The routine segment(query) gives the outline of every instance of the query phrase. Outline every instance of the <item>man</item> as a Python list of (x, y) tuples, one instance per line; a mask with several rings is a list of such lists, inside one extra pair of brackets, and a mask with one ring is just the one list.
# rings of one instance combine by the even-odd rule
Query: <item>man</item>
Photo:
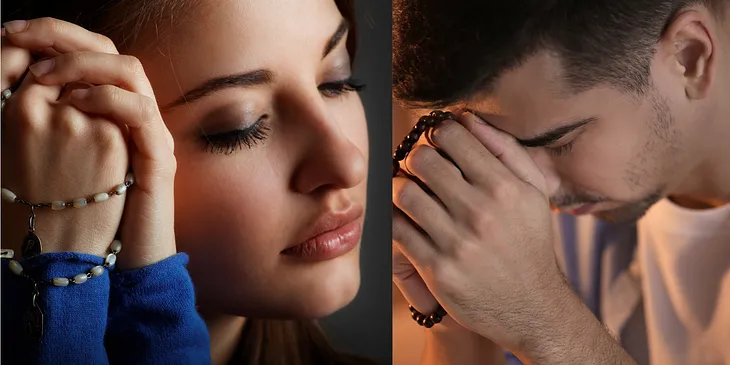
[[(467, 1), (395, 0), (394, 5), (393, 95), (405, 106), (468, 110), (455, 122), (447, 121), (435, 129), (431, 144), (416, 146), (401, 165), (404, 173), (393, 179), (394, 280), (414, 308), (427, 315), (440, 303), (450, 314), (427, 332), (425, 363), (464, 364), (501, 361), (497, 345), (513, 353), (524, 362), (547, 364), (730, 364), (730, 142), (730, 20), (730, 0)], [(582, 216), (559, 215), (554, 228), (547, 208)]]

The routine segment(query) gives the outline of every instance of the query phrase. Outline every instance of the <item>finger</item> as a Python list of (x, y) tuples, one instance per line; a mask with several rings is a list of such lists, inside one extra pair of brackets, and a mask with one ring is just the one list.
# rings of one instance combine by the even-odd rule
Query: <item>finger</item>
[(7, 104), (16, 103), (25, 107), (32, 108), (41, 104), (48, 104), (56, 101), (60, 95), (63, 86), (51, 86), (40, 84), (31, 73), (27, 73), (21, 82), (20, 86), (13, 92), (8, 101)]
[(393, 203), (399, 209), (430, 237), (439, 250), (449, 250), (449, 248), (454, 246), (452, 241), (456, 235), (454, 235), (454, 222), (447, 212), (445, 208), (430, 196), (414, 182), (407, 178), (398, 176), (392, 179), (393, 189)]
[(30, 71), (35, 75), (38, 82), (48, 85), (62, 85), (68, 83), (81, 81), (93, 84), (104, 84), (115, 85), (134, 92), (140, 93), (154, 100), (154, 94), (140, 61), (136, 57), (125, 55), (116, 55), (94, 52), (70, 52), (54, 58), (48, 59), (30, 66)]
[(28, 49), (40, 50), (50, 48), (59, 53), (65, 53), (73, 51), (91, 51), (118, 54), (116, 47), (108, 37), (87, 30), (82, 27), (72, 23), (52, 18), (39, 18), (28, 20), (17, 20), (4, 23), (5, 37), (16, 46)]
[(481, 144), (518, 178), (534, 186), (544, 194), (549, 195), (547, 188), (547, 184), (544, 176), (527, 151), (524, 147), (520, 145), (514, 137), (491, 126), (473, 114), (468, 112), (462, 114), (461, 122)]
[(392, 254), (393, 277), (393, 281), (402, 293), (408, 303), (422, 313), (431, 313), (436, 307), (439, 304), (430, 291), (414, 265), (398, 245), (394, 244)]
[(465, 180), (460, 171), (454, 164), (444, 157), (431, 146), (419, 144), (408, 155), (404, 161), (405, 170), (426, 185), (428, 189), (434, 193), (438, 198), (452, 214), (458, 215), (465, 203), (464, 199), (468, 199), (467, 194), (473, 187)]
[(3, 36), (2, 41), (1, 63), (2, 67), (1, 69), (2, 77), (0, 89), (5, 90), (14, 85), (18, 85), (22, 79), (26, 71), (33, 61), (31, 54), (28, 50), (11, 45)]
[(451, 120), (447, 120), (443, 122), (433, 131), (431, 139), (435, 145), (450, 157), (459, 168), (463, 174), (464, 178), (472, 184), (479, 186), (491, 185), (498, 180), (503, 180), (505, 176), (510, 176), (509, 170), (468, 130), (460, 124)]
[(392, 238), (393, 244), (399, 247), (404, 251), (411, 262), (416, 263), (420, 266), (427, 266), (438, 254), (435, 243), (430, 239), (424, 231), (416, 227), (415, 223), (401, 211), (394, 207), (392, 215)]
[(84, 89), (76, 89), (71, 92), (69, 100), (70, 104), (82, 111), (93, 114), (101, 115), (129, 128), (130, 137), (137, 151), (155, 166), (144, 166), (142, 171), (155, 171), (156, 175), (170, 177), (174, 175), (175, 167), (173, 153), (170, 144), (171, 137), (160, 116), (156, 103), (148, 97), (110, 85), (102, 85)]

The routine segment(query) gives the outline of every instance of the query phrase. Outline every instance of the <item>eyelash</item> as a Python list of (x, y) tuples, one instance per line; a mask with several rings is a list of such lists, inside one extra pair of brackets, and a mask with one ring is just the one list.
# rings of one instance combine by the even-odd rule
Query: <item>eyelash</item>
[[(265, 140), (270, 129), (266, 123), (267, 115), (264, 115), (255, 123), (249, 127), (241, 130), (236, 130), (212, 135), (204, 136), (205, 150), (211, 153), (229, 155), (244, 147), (251, 148), (260, 142)], [(326, 97), (332, 98), (344, 95), (345, 93), (362, 91), (366, 86), (359, 83), (351, 77), (346, 79), (322, 84), (318, 86), (319, 91)]]
[(548, 147), (547, 150), (551, 155), (556, 157), (560, 157), (568, 153), (572, 150), (575, 140), (572, 141), (562, 146), (556, 147)]
[(229, 155), (244, 147), (251, 148), (260, 142), (265, 140), (270, 129), (266, 121), (269, 115), (263, 115), (258, 121), (249, 127), (241, 130), (235, 130), (213, 135), (203, 136), (206, 151), (211, 153)]
[(318, 85), (318, 88), (322, 94), (326, 97), (332, 98), (343, 95), (346, 93), (355, 91), (356, 92), (360, 92), (365, 88), (366, 84), (361, 84), (356, 80), (351, 77), (345, 79), (337, 81), (325, 83)]

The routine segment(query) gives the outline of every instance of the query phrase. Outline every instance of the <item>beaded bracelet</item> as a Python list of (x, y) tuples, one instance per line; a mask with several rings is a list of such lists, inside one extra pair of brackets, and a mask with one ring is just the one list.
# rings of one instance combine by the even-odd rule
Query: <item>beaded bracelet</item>
[(88, 281), (89, 279), (103, 275), (104, 270), (112, 266), (116, 263), (116, 255), (121, 251), (122, 247), (121, 241), (115, 239), (110, 246), (110, 253), (106, 256), (103, 264), (92, 267), (88, 272), (78, 274), (72, 277), (59, 277), (48, 280), (35, 280), (25, 272), (20, 262), (11, 259), (14, 257), (14, 251), (10, 249), (2, 250), (1, 255), (3, 259), (9, 259), (8, 267), (12, 273), (28, 280), (33, 284), (33, 289), (31, 306), (24, 316), (27, 334), (32, 339), (40, 339), (43, 334), (43, 324), (44, 316), (38, 304), (40, 293), (39, 287), (42, 285), (50, 285), (58, 287), (64, 287), (71, 284), (80, 285)]
[(67, 207), (82, 208), (86, 207), (90, 203), (99, 203), (107, 200), (112, 196), (125, 194), (128, 188), (134, 184), (134, 176), (131, 172), (126, 175), (124, 183), (115, 186), (111, 191), (99, 193), (87, 198), (79, 198), (68, 201), (54, 201), (50, 203), (32, 203), (17, 197), (17, 195), (8, 189), (4, 188), (0, 189), (3, 201), (22, 204), (30, 207), (29, 225), (28, 234), (25, 238), (21, 250), (22, 254), (24, 258), (29, 258), (40, 254), (42, 250), (42, 244), (40, 239), (35, 233), (35, 221), (36, 217), (35, 212), (35, 208), (50, 208), (55, 211), (62, 210)]
[(447, 313), (444, 308), (440, 305), (438, 305), (434, 313), (429, 315), (425, 315), (414, 308), (413, 306), (409, 305), (409, 308), (411, 312), (411, 317), (421, 326), (426, 328), (430, 328), (434, 325), (440, 323), (443, 319), (443, 318)]
[[(439, 110), (434, 110), (427, 115), (421, 117), (413, 128), (394, 152), (392, 157), (393, 161), (392, 173), (392, 177), (396, 177), (401, 170), (400, 162), (404, 160), (411, 151), (413, 147), (425, 132), (428, 141), (432, 144), (432, 134), (435, 127), (439, 124), (446, 120), (456, 120), (456, 116), (452, 113)], [(435, 312), (429, 315), (425, 315), (409, 305), (412, 317), (419, 325), (430, 329), (435, 324), (440, 323), (447, 312), (439, 303)]]

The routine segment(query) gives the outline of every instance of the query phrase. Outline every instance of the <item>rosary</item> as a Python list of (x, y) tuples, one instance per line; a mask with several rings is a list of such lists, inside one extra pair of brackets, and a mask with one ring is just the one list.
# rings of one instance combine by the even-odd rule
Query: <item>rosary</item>
[[(392, 157), (393, 161), (392, 174), (393, 178), (401, 171), (400, 162), (405, 159), (421, 136), (425, 133), (427, 140), (431, 141), (431, 134), (436, 126), (446, 120), (456, 120), (454, 113), (435, 110), (429, 114), (421, 117), (413, 128), (396, 149)], [(441, 322), (443, 318), (447, 313), (439, 303), (436, 309), (431, 315), (426, 315), (418, 311), (411, 305), (408, 306), (412, 317), (420, 326), (430, 328), (434, 325)]]
[[(81, 285), (91, 278), (101, 276), (105, 270), (116, 263), (116, 256), (121, 250), (122, 246), (120, 240), (114, 240), (111, 244), (109, 253), (105, 258), (103, 265), (95, 266), (85, 273), (81, 273), (70, 278), (60, 277), (45, 281), (36, 280), (26, 273), (19, 261), (13, 260), (14, 251), (10, 249), (0, 250), (0, 258), (9, 260), (8, 266), (11, 272), (30, 281), (33, 285), (31, 306), (24, 316), (24, 321), (28, 336), (33, 339), (41, 339), (43, 332), (43, 314), (38, 303), (40, 295), (40, 285), (51, 285), (59, 287), (69, 286), (70, 284)], [(63, 210), (68, 207), (77, 208), (84, 208), (90, 203), (100, 203), (110, 199), (110, 197), (123, 195), (134, 182), (134, 177), (132, 173), (127, 173), (124, 182), (114, 187), (111, 191), (99, 193), (87, 198), (80, 198), (69, 201), (56, 201), (49, 203), (34, 203), (18, 198), (16, 194), (5, 188), (1, 189), (2, 200), (11, 203), (18, 203), (29, 207), (30, 211), (28, 223), (28, 233), (24, 239), (21, 248), (22, 257), (27, 260), (38, 255), (42, 252), (42, 242), (35, 232), (36, 215), (35, 209), (50, 208), (55, 211)]]

